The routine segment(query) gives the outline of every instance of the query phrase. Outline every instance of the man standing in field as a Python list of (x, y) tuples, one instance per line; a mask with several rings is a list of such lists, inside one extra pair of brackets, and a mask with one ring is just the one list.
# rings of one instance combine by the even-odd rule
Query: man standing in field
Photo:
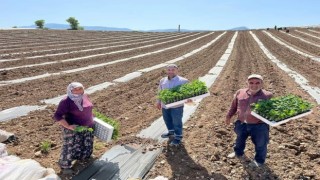
[(231, 121), (231, 117), (237, 113), (238, 117), (234, 124), (234, 130), (237, 136), (234, 148), (234, 153), (232, 153), (227, 157), (237, 157), (242, 160), (244, 156), (244, 150), (246, 145), (246, 141), (249, 136), (251, 136), (251, 139), (255, 147), (255, 152), (256, 152), (254, 160), (248, 166), (254, 167), (258, 167), (264, 164), (266, 159), (267, 151), (267, 145), (269, 141), (269, 126), (260, 120), (251, 115), (250, 104), (255, 103), (261, 99), (263, 100), (272, 98), (272, 93), (262, 89), (263, 83), (263, 79), (261, 75), (253, 74), (248, 77), (247, 82), (248, 88), (238, 90), (235, 95), (225, 121), (228, 126)]
[[(169, 108), (168, 109), (164, 108), (162, 102), (158, 99), (157, 98), (157, 103), (156, 105), (159, 110), (162, 110), (163, 118), (165, 123), (168, 130), (168, 132), (161, 135), (162, 138), (167, 138), (174, 139), (170, 142), (169, 146), (176, 146), (180, 145), (182, 138), (183, 125), (182, 121), (184, 104)], [(167, 73), (167, 77), (165, 77), (160, 80), (159, 87), (159, 92), (164, 89), (170, 89), (175, 87), (189, 82), (187, 79), (180, 76), (178, 76), (178, 66), (174, 64), (171, 64), (166, 67)]]

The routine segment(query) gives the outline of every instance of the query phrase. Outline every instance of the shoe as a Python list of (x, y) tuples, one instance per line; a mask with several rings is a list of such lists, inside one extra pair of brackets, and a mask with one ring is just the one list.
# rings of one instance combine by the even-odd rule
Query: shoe
[(230, 153), (227, 157), (231, 159), (235, 158), (236, 155), (234, 151), (233, 153)]
[(181, 140), (175, 139), (174, 140), (170, 142), (169, 146), (176, 146), (176, 147), (180, 145), (181, 144)]
[(231, 153), (227, 156), (227, 157), (231, 159), (236, 158), (238, 158), (240, 160), (245, 160), (245, 156), (243, 155), (239, 156), (235, 154), (235, 152)]
[(169, 138), (174, 136), (174, 134), (172, 133), (165, 133), (161, 135), (161, 138)]
[(61, 169), (63, 175), (69, 175), (74, 173), (74, 171), (70, 168), (63, 168), (65, 169)]
[(254, 160), (249, 163), (249, 167), (256, 168), (258, 168), (264, 165), (263, 164), (259, 163)]

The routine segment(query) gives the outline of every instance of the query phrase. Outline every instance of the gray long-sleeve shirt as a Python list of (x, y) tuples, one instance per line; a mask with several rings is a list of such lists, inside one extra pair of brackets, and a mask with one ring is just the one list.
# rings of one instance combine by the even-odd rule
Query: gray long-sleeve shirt
[[(177, 75), (173, 78), (169, 80), (169, 78), (167, 77), (162, 78), (160, 81), (158, 89), (158, 94), (161, 90), (166, 89), (171, 89), (177, 86), (188, 83), (189, 81), (189, 80), (183, 77)], [(180, 107), (184, 105), (178, 105), (173, 107), (172, 108)], [(160, 100), (158, 99), (157, 98), (157, 102), (160, 103)], [(164, 104), (161, 101), (161, 103), (163, 106)]]

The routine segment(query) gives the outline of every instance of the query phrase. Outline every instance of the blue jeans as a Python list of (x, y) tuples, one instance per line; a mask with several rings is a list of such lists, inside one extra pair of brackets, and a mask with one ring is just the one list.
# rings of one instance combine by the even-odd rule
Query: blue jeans
[(257, 162), (264, 165), (267, 153), (267, 145), (269, 142), (269, 125), (265, 124), (266, 123), (256, 124), (250, 124), (242, 123), (238, 119), (235, 123), (235, 125), (234, 130), (237, 135), (237, 136), (236, 142), (234, 148), (235, 153), (237, 156), (241, 156), (244, 154), (244, 150), (246, 145), (246, 141), (249, 136), (251, 136), (251, 139), (255, 147), (255, 153), (256, 151), (255, 158), (256, 162)]
[(172, 108), (168, 109), (162, 108), (162, 112), (164, 121), (169, 132), (175, 135), (175, 139), (180, 140), (182, 139), (182, 133), (183, 125), (182, 121), (183, 113), (183, 105), (182, 107)]

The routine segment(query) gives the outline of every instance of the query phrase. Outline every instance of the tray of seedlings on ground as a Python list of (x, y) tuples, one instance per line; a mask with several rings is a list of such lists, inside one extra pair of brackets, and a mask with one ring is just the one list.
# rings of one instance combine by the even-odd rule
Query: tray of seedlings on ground
[(93, 112), (95, 117), (93, 119), (95, 123), (94, 128), (94, 135), (100, 139), (100, 140), (108, 142), (112, 140), (113, 139), (117, 139), (117, 138), (119, 134), (119, 130), (120, 126), (118, 122), (113, 119), (110, 118), (101, 113), (100, 113), (95, 110)]
[(292, 120), (297, 119), (310, 114), (313, 111), (311, 110), (313, 106), (312, 104), (304, 100), (300, 97), (295, 95), (289, 95), (272, 98), (268, 100), (259, 100), (258, 102), (251, 105), (252, 110), (251, 113), (252, 115), (266, 123), (272, 126), (277, 126)]
[(179, 105), (184, 104), (189, 99), (194, 100), (203, 98), (209, 96), (210, 94), (207, 87), (206, 87), (205, 83), (199, 80), (194, 80), (194, 81), (175, 87), (171, 89), (165, 89), (160, 91), (158, 97), (164, 105), (164, 108), (168, 108)]

